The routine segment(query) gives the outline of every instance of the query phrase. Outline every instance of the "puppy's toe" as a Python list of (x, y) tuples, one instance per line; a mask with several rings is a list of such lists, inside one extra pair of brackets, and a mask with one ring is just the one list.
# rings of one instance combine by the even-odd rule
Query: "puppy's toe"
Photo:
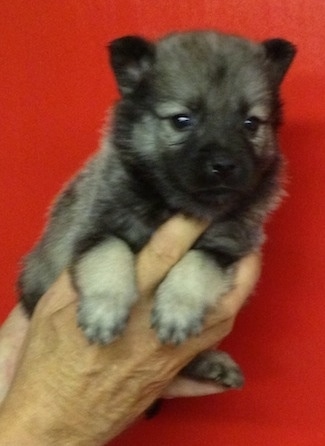
[(126, 325), (129, 314), (128, 308), (121, 308), (117, 311), (113, 308), (107, 308), (108, 305), (99, 305), (90, 307), (84, 302), (79, 306), (78, 313), (78, 325), (81, 327), (89, 341), (102, 344), (107, 344), (111, 342), (116, 338), (121, 335)]
[(240, 368), (229, 355), (221, 351), (206, 351), (197, 356), (197, 357), (182, 370), (182, 374), (191, 378), (201, 380), (212, 380), (224, 387), (238, 389), (244, 386), (244, 377)]
[(103, 322), (98, 321), (89, 323), (84, 323), (78, 322), (88, 340), (92, 343), (107, 344), (111, 342), (121, 335), (124, 329), (126, 324), (126, 320), (124, 321), (119, 321), (118, 323), (108, 324), (107, 325), (107, 321)]
[(158, 338), (162, 343), (179, 344), (185, 341), (190, 336), (198, 335), (202, 331), (203, 318), (203, 314), (193, 315), (184, 311), (174, 312), (165, 312), (158, 308), (155, 308), (152, 313), (151, 321), (152, 327), (156, 330)]

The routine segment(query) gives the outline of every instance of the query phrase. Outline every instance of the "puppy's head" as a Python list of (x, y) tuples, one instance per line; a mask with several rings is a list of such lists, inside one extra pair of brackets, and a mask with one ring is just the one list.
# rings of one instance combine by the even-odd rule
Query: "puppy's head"
[(280, 160), (276, 138), (276, 131), (281, 119), (279, 88), (282, 80), (295, 54), (295, 47), (283, 39), (273, 39), (257, 44), (241, 38), (210, 32), (190, 32), (170, 35), (154, 44), (138, 37), (126, 37), (113, 41), (109, 47), (111, 62), (122, 98), (117, 106), (113, 131), (113, 139), (125, 165), (162, 194), (171, 207), (192, 213), (221, 212), (234, 207), (246, 197), (254, 196), (275, 182)]

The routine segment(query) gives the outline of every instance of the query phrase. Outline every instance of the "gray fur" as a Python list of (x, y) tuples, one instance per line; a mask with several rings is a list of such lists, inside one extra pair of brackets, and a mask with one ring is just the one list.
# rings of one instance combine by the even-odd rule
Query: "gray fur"
[(80, 294), (79, 321), (90, 341), (109, 342), (122, 332), (137, 293), (134, 275), (134, 255), (142, 248), (159, 225), (177, 212), (213, 220), (212, 224), (183, 259), (174, 267), (157, 291), (152, 318), (153, 325), (161, 341), (176, 343), (200, 332), (206, 310), (232, 286), (233, 266), (238, 259), (259, 247), (263, 241), (263, 223), (267, 214), (277, 205), (281, 191), (280, 177), (282, 158), (278, 149), (277, 132), (281, 119), (280, 84), (295, 54), (293, 45), (281, 39), (274, 39), (259, 44), (237, 37), (204, 31), (173, 34), (153, 43), (138, 37), (126, 37), (112, 42), (109, 48), (111, 62), (122, 96), (115, 109), (112, 128), (103, 139), (101, 148), (72, 181), (63, 190), (53, 208), (48, 225), (41, 239), (26, 257), (19, 282), (22, 300), (29, 312), (63, 269), (70, 268), (74, 283)]

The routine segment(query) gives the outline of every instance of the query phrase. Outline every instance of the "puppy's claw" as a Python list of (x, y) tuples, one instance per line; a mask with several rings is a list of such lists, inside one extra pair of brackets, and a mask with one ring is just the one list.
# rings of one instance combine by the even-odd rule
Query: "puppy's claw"
[(164, 344), (170, 344), (177, 345), (183, 342), (191, 336), (197, 335), (202, 331), (203, 315), (195, 317), (184, 318), (184, 314), (180, 313), (168, 314), (166, 318), (157, 309), (153, 311), (151, 321), (151, 326), (156, 330), (158, 338)]
[(83, 331), (90, 343), (106, 344), (110, 343), (122, 334), (127, 323), (128, 315), (124, 315), (124, 316), (115, 320), (110, 314), (103, 314), (97, 313), (97, 318), (93, 313), (92, 315), (83, 313), (82, 310), (79, 310), (78, 317), (78, 325)]

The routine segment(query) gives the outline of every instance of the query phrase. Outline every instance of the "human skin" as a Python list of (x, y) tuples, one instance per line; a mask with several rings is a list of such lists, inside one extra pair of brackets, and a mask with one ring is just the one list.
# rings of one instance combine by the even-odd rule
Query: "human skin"
[[(150, 326), (150, 314), (154, 290), (169, 270), (184, 254), (205, 229), (208, 224), (177, 216), (161, 227), (137, 257), (137, 270), (139, 299), (132, 312), (126, 329), (122, 336), (108, 346), (89, 344), (82, 332), (76, 325), (76, 306), (78, 297), (72, 287), (69, 275), (65, 272), (41, 299), (29, 324), (22, 315), (19, 307), (14, 310), (13, 319), (7, 326), (7, 339), (11, 345), (7, 350), (6, 372), (2, 394), (6, 395), (0, 410), (1, 443), (8, 446), (17, 444), (34, 445), (100, 446), (116, 436), (143, 413), (153, 401), (164, 394), (168, 396), (211, 393), (219, 390), (213, 385), (197, 387), (188, 380), (180, 379), (173, 380), (181, 369), (198, 353), (216, 344), (231, 331), (236, 315), (252, 290), (259, 276), (260, 262), (258, 255), (250, 255), (239, 263), (234, 291), (223, 297), (208, 314), (203, 332), (200, 336), (191, 338), (179, 346), (161, 345)], [(17, 338), (9, 336), (14, 330), (17, 317), (20, 322), (21, 335)], [(0, 338), (0, 366), (2, 352)], [(8, 356), (8, 350), (15, 353)]]

